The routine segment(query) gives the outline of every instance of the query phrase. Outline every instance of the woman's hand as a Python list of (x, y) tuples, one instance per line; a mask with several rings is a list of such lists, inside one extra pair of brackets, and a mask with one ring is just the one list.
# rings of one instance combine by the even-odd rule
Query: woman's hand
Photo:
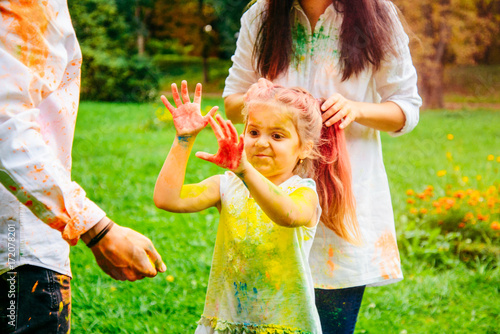
[(357, 102), (352, 101), (347, 99), (340, 94), (336, 93), (328, 98), (321, 106), (322, 116), (322, 120), (324, 124), (328, 127), (343, 119), (342, 123), (340, 124), (340, 128), (343, 129), (353, 122), (359, 117), (360, 113), (360, 109)]
[(183, 80), (181, 86), (182, 102), (177, 87), (175, 83), (172, 84), (172, 97), (177, 107), (176, 109), (171, 105), (166, 97), (162, 95), (161, 100), (172, 115), (175, 128), (178, 136), (189, 136), (198, 134), (208, 123), (209, 119), (215, 114), (218, 108), (217, 106), (211, 109), (206, 116), (201, 116), (201, 103), (202, 87), (200, 83), (197, 84), (193, 103), (190, 102), (187, 85), (187, 81)]
[(238, 141), (238, 135), (237, 131), (230, 120), (225, 121), (220, 115), (215, 115), (219, 124), (210, 116), (209, 119), (210, 126), (211, 126), (217, 139), (219, 145), (219, 149), (215, 155), (203, 152), (197, 152), (196, 156), (202, 159), (213, 163), (219, 166), (230, 170), (236, 173), (240, 173), (244, 170), (243, 161), (245, 161), (243, 135), (240, 136)]

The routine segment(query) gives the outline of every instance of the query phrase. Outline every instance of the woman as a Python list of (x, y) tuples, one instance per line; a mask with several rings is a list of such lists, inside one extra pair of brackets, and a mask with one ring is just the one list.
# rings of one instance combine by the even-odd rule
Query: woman
[(420, 101), (416, 85), (417, 78), (408, 47), (408, 40), (391, 1), (379, 0), (259, 0), (251, 6), (241, 19), (241, 27), (236, 50), (223, 95), (227, 117), (234, 122), (242, 122), (241, 112), (246, 90), (262, 76), (284, 86), (300, 86), (310, 91), (315, 97), (325, 99), (322, 108), (324, 126), (330, 126), (341, 120), (340, 128), (344, 128), (352, 167), (353, 186), (362, 241), (361, 246), (348, 243), (350, 236), (340, 235), (320, 224), (311, 250), (310, 263), (316, 290), (316, 301), (324, 333), (353, 333), (365, 286), (385, 285), (403, 279), (396, 240), (393, 214), (387, 178), (383, 164), (379, 131), (385, 131), (394, 137), (410, 131), (418, 124)]

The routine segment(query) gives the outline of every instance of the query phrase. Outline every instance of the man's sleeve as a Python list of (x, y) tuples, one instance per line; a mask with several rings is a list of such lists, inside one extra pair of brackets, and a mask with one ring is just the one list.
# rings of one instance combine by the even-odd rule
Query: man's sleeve
[[(79, 55), (79, 48), (75, 37), (62, 31), (59, 26), (50, 23), (53, 17), (44, 8), (40, 8), (31, 19), (24, 15), (19, 15), (5, 2), (0, 5), (2, 12), (0, 19), (0, 183), (43, 222), (62, 232), (63, 238), (73, 245), (78, 241), (80, 235), (88, 230), (104, 217), (105, 213), (95, 204), (87, 198), (84, 190), (76, 183), (71, 180), (71, 148), (79, 96), (80, 70), (81, 59), (71, 58)], [(71, 22), (68, 14), (67, 18), (68, 30), (72, 31)]]

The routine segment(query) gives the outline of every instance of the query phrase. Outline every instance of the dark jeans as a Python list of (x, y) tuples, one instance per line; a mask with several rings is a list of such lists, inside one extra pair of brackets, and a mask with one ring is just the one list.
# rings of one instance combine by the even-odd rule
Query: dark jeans
[(70, 327), (71, 301), (70, 277), (55, 272), (47, 269), (29, 265), (24, 265), (1, 275), (0, 280), (0, 333), (37, 333), (50, 334), (69, 333)]
[(352, 334), (354, 331), (365, 287), (364, 285), (359, 287), (341, 289), (334, 289), (330, 290), (326, 289), (315, 289), (315, 293), (316, 305), (320, 318), (323, 334)]

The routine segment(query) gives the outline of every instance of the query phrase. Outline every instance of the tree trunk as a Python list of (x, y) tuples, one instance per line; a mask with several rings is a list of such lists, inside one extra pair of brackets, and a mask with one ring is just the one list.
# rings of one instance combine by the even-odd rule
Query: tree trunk
[(145, 45), (144, 31), (143, 33), (144, 28), (143, 26), (144, 24), (141, 18), (141, 6), (137, 5), (135, 11), (135, 19), (138, 26), (137, 31), (137, 41), (138, 55), (140, 56), (144, 55), (145, 51)]
[[(209, 49), (207, 32), (205, 32), (205, 26), (203, 23), (199, 29), (200, 33), (200, 39), (202, 42), (202, 48), (201, 52), (202, 58), (203, 73), (204, 83), (208, 83), (210, 78), (209, 77), (209, 65), (208, 61)], [(202, 20), (202, 23), (206, 22), (203, 12), (203, 0), (199, 0), (198, 5), (199, 3), (199, 16)]]
[(426, 68), (422, 68), (420, 72), (419, 85), (419, 92), (423, 100), (423, 107), (429, 109), (435, 109), (444, 107), (444, 99), (443, 97), (444, 93), (443, 88), (444, 66), (438, 63), (430, 64)]

